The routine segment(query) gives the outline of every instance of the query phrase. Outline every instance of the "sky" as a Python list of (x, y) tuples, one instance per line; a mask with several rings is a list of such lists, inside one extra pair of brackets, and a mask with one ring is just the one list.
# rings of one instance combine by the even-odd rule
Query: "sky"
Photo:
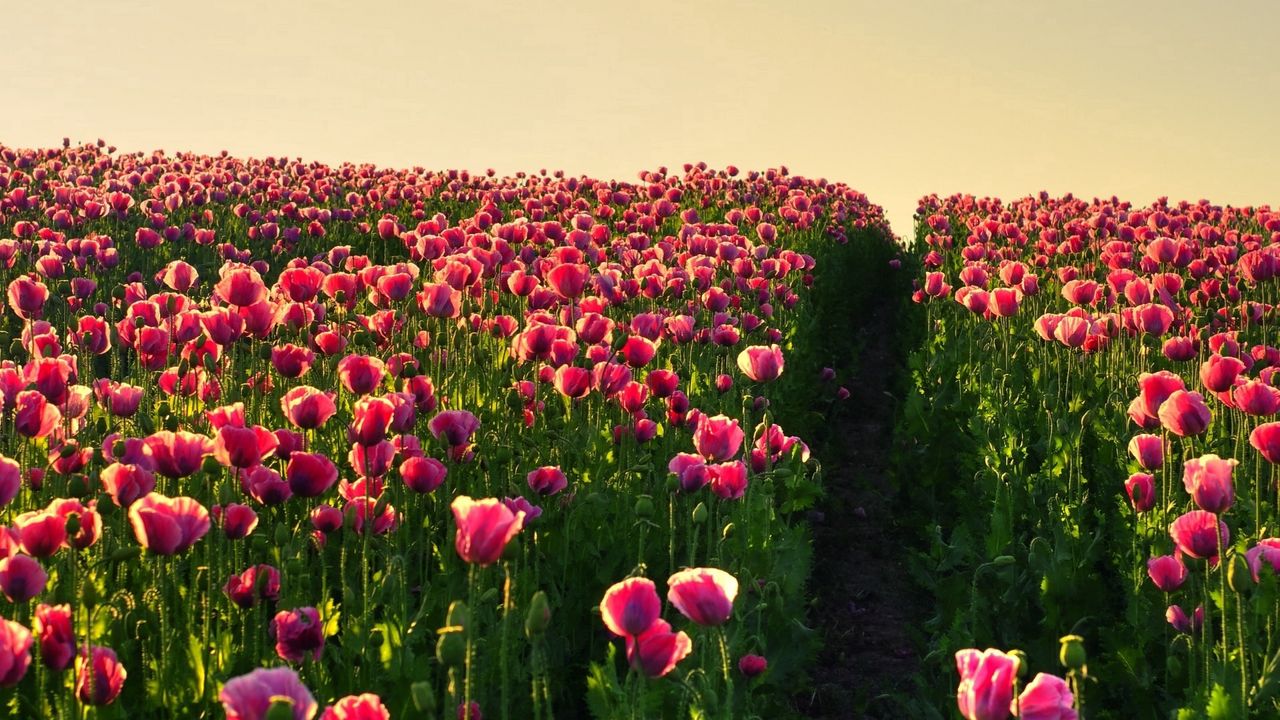
[(1226, 2), (1123, 0), (1069, 2), (856, 0), (584, 2), (580, 0), (459, 2), (404, 0), (39, 1), (0, 0), (7, 23), (5, 69), (0, 76), (0, 144), (31, 147), (102, 138), (126, 151), (162, 149), (376, 163), (384, 166), (516, 170), (554, 169), (631, 180), (639, 170), (699, 161), (748, 169), (785, 165), (794, 173), (846, 182), (885, 207), (895, 232), (909, 235), (917, 198), (932, 192), (1015, 197), (1044, 190), (1148, 202), (1160, 196), (1235, 204), (1280, 203), (1280, 5), (1271, 0)]

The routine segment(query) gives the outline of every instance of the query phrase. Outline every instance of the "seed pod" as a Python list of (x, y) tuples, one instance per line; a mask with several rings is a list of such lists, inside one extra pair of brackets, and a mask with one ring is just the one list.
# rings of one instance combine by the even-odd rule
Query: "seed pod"
[(647, 519), (653, 516), (654, 510), (654, 505), (652, 499), (647, 496), (641, 496), (636, 502), (634, 506), (634, 513), (638, 518)]
[(1021, 679), (1026, 679), (1030, 670), (1028, 658), (1025, 652), (1019, 649), (1014, 649), (1009, 651), (1009, 655), (1015, 658), (1017, 662), (1017, 677)]
[(119, 548), (111, 553), (109, 557), (110, 562), (127, 562), (135, 559), (139, 557), (141, 553), (141, 548), (136, 546), (129, 546)]
[(295, 716), (294, 711), (294, 701), (290, 698), (277, 695), (272, 697), (270, 706), (263, 720), (294, 720)]
[(1060, 661), (1063, 666), (1072, 670), (1079, 670), (1085, 667), (1087, 660), (1087, 655), (1084, 645), (1084, 639), (1077, 635), (1069, 635), (1060, 638)]

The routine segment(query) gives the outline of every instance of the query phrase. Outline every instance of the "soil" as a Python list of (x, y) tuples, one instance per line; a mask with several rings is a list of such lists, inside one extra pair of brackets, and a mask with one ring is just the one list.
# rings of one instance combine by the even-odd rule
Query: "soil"
[(815, 554), (811, 590), (816, 598), (808, 623), (823, 636), (824, 645), (812, 670), (810, 687), (792, 700), (799, 715), (812, 718), (902, 718), (909, 713), (900, 699), (911, 693), (919, 662), (916, 638), (929, 610), (926, 597), (917, 590), (906, 570), (908, 548), (916, 544), (908, 529), (896, 526), (892, 509), (897, 491), (889, 466), (897, 401), (891, 393), (896, 375), (904, 370), (894, 337), (897, 317), (896, 297), (873, 304), (861, 329), (861, 346), (853, 378), (842, 378), (851, 393), (828, 440), (823, 460), (826, 494), (812, 521)]

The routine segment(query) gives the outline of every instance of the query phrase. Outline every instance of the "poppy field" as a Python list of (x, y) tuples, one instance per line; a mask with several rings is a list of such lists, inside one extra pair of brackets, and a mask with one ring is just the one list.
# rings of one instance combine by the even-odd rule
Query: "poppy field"
[[(821, 493), (821, 465), (804, 440), (847, 393), (830, 367), (848, 347), (830, 338), (854, 320), (858, 280), (881, 275), (896, 251), (880, 208), (846, 185), (769, 170), (658, 169), (625, 183), (543, 172), (515, 176), (157, 152), (124, 154), (101, 143), (42, 149), (0, 148), (0, 588), (0, 702), (11, 717), (280, 719), (641, 717), (766, 718), (783, 706), (819, 638), (804, 623), (810, 553), (803, 516)], [(1190, 581), (1179, 600), (1201, 602), (1214, 588)], [(1189, 643), (1183, 672), (1198, 673), (1190, 652), (1217, 643)], [(1233, 537), (1249, 537), (1256, 525), (1233, 523)]]
[(1268, 208), (1160, 201), (1144, 207), (1113, 198), (1089, 200), (1043, 194), (1010, 201), (961, 195), (920, 200), (912, 255), (918, 262), (912, 326), (920, 328), (909, 363), (909, 389), (899, 420), (900, 474), (930, 536), (915, 561), (914, 574), (936, 602), (936, 613), (925, 625), (929, 650), (923, 671), (938, 696), (951, 695), (965, 718), (1231, 718), (1280, 716), (1280, 632), (1276, 572), (1280, 567), (1280, 421), (1275, 374), (1280, 364), (1280, 341), (1274, 330), (1280, 214)]

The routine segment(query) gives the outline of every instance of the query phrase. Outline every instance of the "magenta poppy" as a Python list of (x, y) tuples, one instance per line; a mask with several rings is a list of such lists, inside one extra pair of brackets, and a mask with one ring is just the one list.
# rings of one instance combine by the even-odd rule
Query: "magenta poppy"
[(731, 617), (734, 603), (738, 590), (738, 581), (731, 574), (716, 568), (689, 568), (673, 574), (668, 580), (668, 599), (683, 615), (699, 625), (710, 626), (721, 625)]
[(1173, 592), (1180, 588), (1187, 578), (1188, 570), (1178, 555), (1165, 555), (1151, 558), (1147, 562), (1147, 569), (1148, 575), (1157, 588), (1165, 592)]
[(562, 298), (571, 299), (579, 297), (583, 292), (587, 282), (590, 278), (591, 271), (589, 267), (581, 264), (566, 263), (557, 266), (547, 273), (545, 279), (554, 292)]
[(708, 480), (712, 492), (722, 499), (731, 500), (741, 499), (748, 485), (747, 470), (745, 463), (740, 460), (723, 463), (706, 465)]
[(498, 499), (492, 498), (477, 501), (467, 496), (459, 496), (450, 504), (457, 526), (455, 545), (458, 554), (464, 561), (484, 566), (492, 564), (500, 558), (508, 542), (518, 534), (524, 525), (525, 513), (512, 511)]
[(48, 574), (36, 559), (21, 553), (0, 559), (0, 590), (11, 603), (20, 603), (32, 599), (44, 591), (48, 580)]
[(259, 519), (257, 513), (247, 505), (232, 503), (224, 507), (216, 515), (221, 524), (225, 535), (230, 540), (243, 539), (252, 533), (257, 526)]
[(76, 644), (72, 621), (71, 606), (66, 604), (50, 605), (42, 603), (37, 606), (34, 617), (32, 631), (38, 639), (41, 660), (44, 665), (55, 672), (64, 670), (69, 666), (76, 653)]
[(661, 602), (653, 582), (647, 578), (633, 577), (614, 584), (605, 593), (600, 605), (601, 617), (607, 629), (616, 636), (637, 636), (648, 630), (659, 617), (661, 610)]
[(219, 694), (219, 699), (224, 708), (227, 720), (264, 720), (275, 698), (286, 698), (291, 705), (293, 720), (311, 720), (319, 708), (316, 702), (295, 671), (286, 667), (260, 668), (226, 682)]
[(57, 406), (49, 402), (45, 395), (36, 390), (26, 390), (16, 394), (14, 401), (14, 429), (20, 434), (29, 438), (40, 438), (48, 436), (62, 421), (62, 415)]
[(319, 613), (314, 607), (303, 607), (290, 610), (279, 611), (270, 622), (268, 632), (274, 640), (277, 653), (282, 659), (296, 663), (301, 663), (308, 659), (318, 661), (323, 651), (325, 642), (324, 625), (321, 621)]
[(1280, 422), (1272, 422), (1260, 425), (1251, 432), (1249, 437), (1250, 445), (1256, 449), (1267, 462), (1274, 464), (1280, 463)]
[(729, 460), (739, 453), (744, 438), (744, 434), (737, 420), (720, 415), (709, 417), (703, 416), (699, 421), (694, 432), (694, 445), (700, 455), (711, 462), (723, 462)]
[(49, 290), (42, 282), (27, 276), (22, 276), (10, 282), (7, 289), (8, 304), (21, 319), (28, 320), (41, 317), (43, 308), (49, 297)]
[(1200, 374), (1201, 381), (1208, 390), (1217, 393), (1229, 391), (1233, 386), (1236, 380), (1245, 369), (1244, 363), (1236, 357), (1225, 356), (1213, 354), (1201, 365)]
[(88, 705), (106, 705), (112, 703), (120, 693), (128, 674), (113, 650), (98, 646), (90, 646), (81, 650), (76, 659), (76, 675), (75, 692), (80, 701)]
[(472, 435), (479, 429), (480, 423), (479, 419), (469, 411), (455, 410), (441, 411), (428, 422), (428, 429), (436, 439), (444, 439), (449, 446), (454, 447), (464, 446), (468, 444)]
[(338, 376), (343, 386), (350, 392), (357, 395), (364, 395), (373, 392), (381, 383), (385, 375), (385, 363), (380, 359), (373, 357), (354, 354), (345, 357), (339, 361), (337, 368)]
[(766, 346), (751, 346), (742, 351), (737, 358), (738, 367), (750, 379), (757, 382), (770, 382), (777, 379), (782, 373), (785, 365), (784, 358), (781, 348), (777, 344)]
[(671, 632), (671, 626), (665, 620), (657, 619), (640, 635), (626, 635), (627, 657), (631, 666), (644, 673), (647, 677), (654, 678), (662, 677), (668, 673), (692, 651), (692, 643), (687, 634), (682, 631), (675, 633)]
[(1017, 706), (1019, 720), (1077, 720), (1078, 714), (1074, 707), (1074, 696), (1065, 680), (1059, 677), (1043, 673), (1038, 673), (1019, 696)]
[(1155, 373), (1142, 373), (1138, 380), (1143, 411), (1148, 417), (1157, 418), (1161, 405), (1176, 391), (1186, 390), (1182, 378), (1168, 371), (1160, 371)]
[(447, 284), (441, 283), (439, 284), (426, 284), (417, 296), (418, 302), (424, 313), (431, 317), (446, 318), (455, 318), (461, 314), (462, 293)]
[(1235, 459), (1220, 459), (1216, 454), (1209, 454), (1199, 458), (1187, 460), (1184, 464), (1184, 486), (1195, 502), (1203, 510), (1217, 514), (1224, 512), (1230, 508), (1234, 500), (1232, 473), (1233, 467), (1239, 463)]
[(156, 432), (144, 439), (154, 462), (156, 471), (167, 477), (178, 479), (194, 474), (200, 468), (205, 456), (214, 453), (214, 442), (208, 436), (182, 431), (173, 432), (168, 430)]
[(281, 399), (281, 406), (285, 416), (292, 424), (301, 429), (315, 429), (323, 426), (326, 421), (336, 413), (333, 395), (309, 386), (298, 386), (287, 391)]
[(137, 540), (145, 548), (159, 555), (172, 555), (186, 550), (207, 533), (210, 527), (209, 513), (204, 506), (191, 497), (177, 497), (171, 498), (152, 492), (138, 500), (129, 507), (128, 516)]
[(1163, 466), (1164, 456), (1164, 443), (1162, 437), (1152, 434), (1139, 434), (1132, 438), (1128, 446), (1129, 452), (1143, 469), (1150, 471), (1158, 470)]
[(1190, 557), (1201, 559), (1209, 559), (1211, 563), (1216, 563), (1220, 549), (1228, 546), (1230, 534), (1227, 525), (1214, 514), (1203, 510), (1195, 510), (1186, 513), (1174, 520), (1169, 529), (1170, 535), (1178, 549)]
[(0, 618), (0, 687), (12, 687), (18, 684), (27, 673), (32, 659), (30, 650), (34, 640), (32, 633), (24, 626), (16, 622)]
[(285, 477), (293, 494), (302, 497), (317, 497), (325, 493), (338, 481), (338, 471), (334, 463), (321, 453), (293, 452), (285, 469)]
[(1153, 476), (1146, 473), (1134, 473), (1125, 481), (1125, 487), (1132, 506), (1137, 513), (1144, 513), (1150, 511), (1154, 506), (1156, 501)]
[(55, 554), (63, 545), (67, 539), (65, 518), (55, 513), (38, 510), (22, 513), (13, 519), (12, 530), (22, 551), (35, 558), (46, 558)]
[(399, 466), (399, 473), (406, 486), (418, 493), (430, 493), (442, 485), (447, 475), (447, 467), (437, 459), (423, 456), (413, 456), (405, 459)]
[(1211, 420), (1211, 414), (1200, 393), (1178, 390), (1173, 393), (1160, 405), (1158, 416), (1163, 427), (1178, 436), (1183, 437), (1198, 435), (1204, 433)]
[(378, 695), (371, 693), (365, 693), (360, 695), (349, 695), (340, 699), (322, 713), (319, 720), (390, 720), (391, 714)]
[(281, 587), (279, 571), (271, 565), (261, 564), (248, 568), (239, 575), (231, 575), (222, 590), (231, 601), (241, 608), (251, 608), (261, 601), (278, 601)]
[(99, 476), (103, 489), (117, 506), (126, 508), (139, 498), (153, 491), (156, 484), (154, 475), (142, 466), (115, 462), (102, 470)]
[(219, 463), (227, 467), (252, 468), (274, 453), (279, 443), (275, 434), (262, 426), (240, 427), (225, 425), (218, 429), (214, 439), (213, 456)]
[(956, 695), (959, 711), (966, 720), (1004, 720), (1009, 717), (1019, 662), (1017, 658), (994, 649), (989, 649), (981, 652), (975, 649), (962, 649), (955, 654), (960, 680)]
[(248, 266), (236, 266), (229, 264), (223, 267), (220, 272), (220, 280), (214, 287), (214, 292), (225, 302), (240, 307), (246, 307), (254, 305), (266, 299), (268, 291), (261, 277), (256, 270)]
[(527, 474), (527, 483), (534, 492), (544, 496), (550, 496), (558, 493), (567, 487), (567, 480), (565, 474), (557, 466), (543, 466)]
[(0, 454), (0, 507), (9, 504), (17, 495), (21, 488), (21, 468), (18, 462)]

